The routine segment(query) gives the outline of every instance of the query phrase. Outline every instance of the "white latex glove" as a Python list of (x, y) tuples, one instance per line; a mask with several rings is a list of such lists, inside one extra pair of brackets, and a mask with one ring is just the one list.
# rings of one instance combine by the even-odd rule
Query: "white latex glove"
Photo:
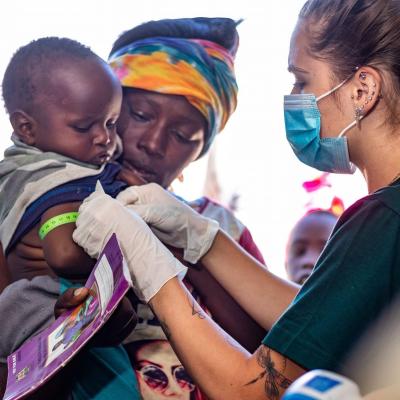
[(154, 183), (141, 186), (133, 186), (126, 189), (117, 196), (117, 200), (131, 209), (141, 216), (150, 226), (153, 231), (162, 242), (175, 247), (184, 249), (184, 259), (193, 264), (197, 263), (207, 252), (211, 246), (219, 229), (218, 222), (202, 216), (187, 205), (180, 201), (160, 186)]
[(99, 183), (94, 193), (84, 200), (79, 209), (79, 215), (76, 223), (77, 227), (73, 233), (73, 240), (79, 245), (92, 257), (97, 258), (111, 235), (115, 232), (128, 266), (136, 295), (143, 301), (148, 302), (161, 288), (166, 282), (187, 270), (158, 239), (143, 220), (131, 210), (129, 210), (116, 200), (105, 194)]

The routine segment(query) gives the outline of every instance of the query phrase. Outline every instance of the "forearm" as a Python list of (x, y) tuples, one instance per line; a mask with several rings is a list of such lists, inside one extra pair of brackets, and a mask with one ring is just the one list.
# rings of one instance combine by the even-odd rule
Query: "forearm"
[(200, 297), (201, 301), (201, 305), (206, 307), (211, 314), (214, 321), (248, 351), (253, 352), (258, 348), (262, 340), (266, 336), (266, 331), (252, 319), (232, 297), (215, 279), (204, 267), (199, 270), (190, 267), (185, 277), (194, 287), (195, 291)]
[(231, 295), (252, 318), (259, 323), (264, 329), (269, 330), (288, 306), (299, 290), (298, 286), (282, 279), (269, 272), (266, 268), (240, 248), (226, 233), (220, 231), (217, 235), (213, 244), (210, 250), (202, 259), (202, 263), (215, 278)]
[(277, 400), (292, 381), (302, 374), (304, 370), (283, 356), (269, 349), (265, 346), (261, 346), (255, 354), (251, 355), (220, 328), (205, 314), (180, 281), (175, 278), (167, 282), (149, 303), (159, 319), (168, 338), (182, 363), (205, 394), (209, 397), (216, 400), (257, 399)]
[[(211, 399), (235, 399), (238, 381), (243, 379), (243, 376), (239, 377), (235, 374), (236, 370), (248, 362), (250, 354), (220, 329), (201, 309), (183, 285), (176, 279), (171, 279), (152, 300), (150, 304), (153, 310), (158, 317), (171, 343), (188, 372), (197, 382), (201, 388)], [(233, 393), (227, 393), (226, 388), (230, 388)]]
[(396, 385), (381, 389), (380, 389), (369, 394), (362, 398), (365, 400), (389, 400), (398, 399), (400, 396), (400, 387), (399, 385)]

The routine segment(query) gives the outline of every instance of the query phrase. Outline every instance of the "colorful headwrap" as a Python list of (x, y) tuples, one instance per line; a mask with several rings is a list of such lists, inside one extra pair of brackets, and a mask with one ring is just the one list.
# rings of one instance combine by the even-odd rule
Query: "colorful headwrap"
[(109, 63), (119, 78), (122, 86), (147, 90), (165, 94), (182, 95), (205, 117), (208, 123), (208, 133), (205, 138), (205, 143), (201, 155), (206, 152), (217, 133), (223, 129), (230, 116), (236, 108), (238, 90), (234, 72), (233, 58), (227, 49), (213, 42), (197, 39), (185, 39), (162, 37), (156, 37), (136, 41), (118, 50), (110, 56)]

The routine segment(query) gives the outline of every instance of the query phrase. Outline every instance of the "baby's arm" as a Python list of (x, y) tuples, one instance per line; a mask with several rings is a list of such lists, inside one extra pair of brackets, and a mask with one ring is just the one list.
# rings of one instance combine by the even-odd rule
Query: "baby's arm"
[[(76, 278), (87, 277), (90, 273), (96, 261), (86, 254), (83, 249), (76, 244), (72, 238), (72, 234), (76, 226), (74, 222), (61, 225), (47, 233), (42, 242), (43, 249), (45, 260), (57, 275), (67, 278)], [(50, 208), (41, 216), (40, 227), (51, 218), (65, 213), (77, 211), (81, 202), (61, 204)]]

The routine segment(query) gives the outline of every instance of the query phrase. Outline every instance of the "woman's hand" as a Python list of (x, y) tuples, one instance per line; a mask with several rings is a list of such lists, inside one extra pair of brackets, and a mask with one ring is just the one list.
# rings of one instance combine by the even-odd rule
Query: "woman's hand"
[(92, 257), (97, 258), (110, 236), (115, 232), (132, 277), (134, 291), (141, 300), (148, 302), (160, 289), (167, 281), (176, 276), (186, 272), (186, 269), (156, 237), (145, 222), (135, 213), (125, 207), (118, 201), (105, 194), (101, 189), (97, 188), (95, 192), (84, 201), (79, 209), (79, 216), (76, 223), (77, 227), (73, 234), (73, 239)]
[(117, 200), (127, 206), (138, 214), (150, 225), (152, 230), (159, 239), (165, 243), (175, 247), (184, 249), (184, 260), (194, 264), (205, 255), (212, 245), (219, 228), (219, 224), (215, 221), (202, 216), (155, 183), (151, 183), (146, 185), (130, 187), (118, 195)]

